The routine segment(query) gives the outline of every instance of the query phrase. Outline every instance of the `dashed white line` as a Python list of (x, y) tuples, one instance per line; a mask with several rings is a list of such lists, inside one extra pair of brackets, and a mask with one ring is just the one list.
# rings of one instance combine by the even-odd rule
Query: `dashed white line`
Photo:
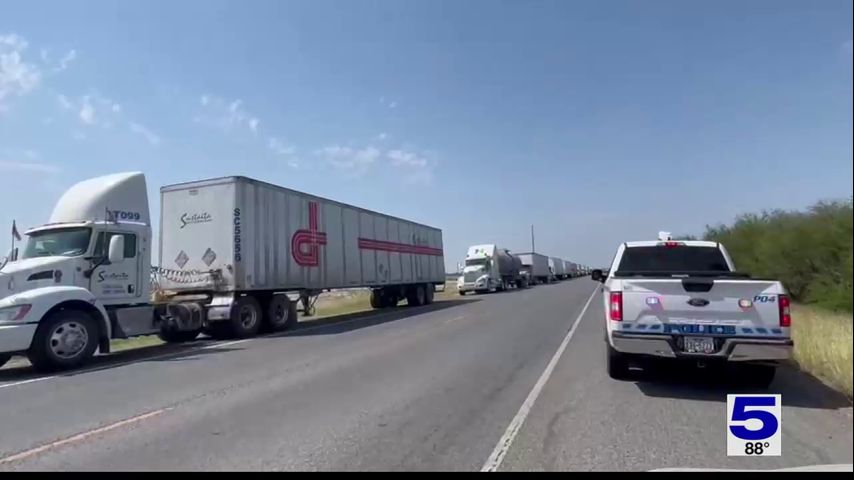
[(536, 383), (517, 413), (496, 445), (493, 451), (481, 469), (482, 472), (492, 472), (498, 469), (518, 433), (525, 421), (532, 407), (549, 379), (581, 320), (586, 312), (591, 302), (599, 291), (597, 288), (591, 295), (560, 345)]
[(0, 459), (0, 465), (6, 464), (22, 460), (46, 451), (84, 440), (89, 437), (110, 431), (127, 425), (145, 420), (167, 412), (171, 408), (163, 408), (126, 419), (101, 427), (78, 434), (15, 454)]

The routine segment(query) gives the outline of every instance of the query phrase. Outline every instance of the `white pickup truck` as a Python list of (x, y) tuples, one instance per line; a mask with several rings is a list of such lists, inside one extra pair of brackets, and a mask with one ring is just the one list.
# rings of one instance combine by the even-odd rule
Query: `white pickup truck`
[(748, 370), (750, 383), (766, 388), (773, 380), (777, 363), (790, 358), (792, 352), (790, 300), (782, 284), (774, 280), (753, 279), (749, 275), (737, 272), (723, 244), (705, 241), (674, 241), (667, 232), (661, 232), (657, 241), (628, 242), (620, 245), (609, 271), (593, 270), (592, 279), (603, 283), (603, 300), (605, 308), (605, 339), (607, 343), (607, 369), (612, 378), (626, 378), (631, 363), (652, 358), (675, 359), (694, 362), (700, 366), (737, 361)]

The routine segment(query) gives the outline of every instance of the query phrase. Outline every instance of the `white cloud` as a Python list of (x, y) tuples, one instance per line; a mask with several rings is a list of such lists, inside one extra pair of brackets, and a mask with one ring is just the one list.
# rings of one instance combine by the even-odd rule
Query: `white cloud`
[(385, 141), (387, 138), (388, 140), (388, 134), (384, 132), (380, 132), (376, 137), (378, 141)]
[(28, 46), (26, 40), (15, 34), (0, 35), (0, 109), (4, 99), (13, 96), (23, 96), (38, 86), (41, 80), (42, 74), (40, 70), (36, 65), (26, 62), (23, 56)]
[(0, 160), (0, 171), (9, 172), (22, 172), (48, 174), (55, 174), (61, 171), (57, 166), (45, 163), (36, 162)]
[(64, 95), (58, 93), (57, 97), (57, 101), (62, 109), (66, 110), (70, 110), (74, 107), (73, 106), (72, 102)]
[(70, 64), (76, 59), (77, 55), (76, 50), (72, 49), (65, 54), (60, 60), (59, 64), (53, 70), (54, 74), (55, 73), (61, 72), (67, 69)]
[(429, 162), (426, 158), (415, 153), (397, 149), (399, 150), (392, 150), (387, 153), (387, 157), (391, 160), (393, 166), (401, 166), (419, 168), (423, 168), (427, 167)]
[(315, 153), (325, 159), (328, 163), (337, 168), (347, 170), (352, 170), (356, 169), (361, 170), (365, 169), (374, 163), (381, 156), (381, 152), (377, 149), (371, 146), (360, 149), (335, 145), (320, 148)]
[(428, 184), (432, 182), (433, 178), (433, 171), (435, 162), (431, 161), (427, 155), (403, 149), (395, 149), (387, 152), (386, 156), (393, 166), (402, 172), (404, 181), (408, 183), (415, 183)]
[(398, 105), (398, 103), (393, 101), (389, 103), (388, 108), (393, 109), (397, 107)]
[(269, 149), (278, 155), (289, 156), (287, 155), (292, 155), (295, 153), (295, 149), (293, 146), (287, 145), (277, 138), (271, 137), (268, 141), (268, 145)]
[(161, 143), (161, 138), (156, 134), (144, 126), (140, 124), (135, 122), (131, 122), (129, 127), (132, 132), (142, 136), (152, 145), (157, 145)]
[(120, 113), (121, 111), (121, 105), (115, 103), (111, 106), (111, 110), (115, 113)]
[(94, 108), (90, 102), (89, 96), (84, 96), (82, 102), (78, 115), (80, 119), (84, 124), (91, 125), (95, 123), (95, 112)]
[(203, 110), (193, 118), (198, 123), (227, 131), (232, 131), (236, 129), (245, 128), (253, 133), (257, 133), (260, 121), (257, 117), (246, 111), (244, 107), (242, 99), (235, 99), (230, 101), (217, 97), (205, 94), (200, 97), (200, 104)]

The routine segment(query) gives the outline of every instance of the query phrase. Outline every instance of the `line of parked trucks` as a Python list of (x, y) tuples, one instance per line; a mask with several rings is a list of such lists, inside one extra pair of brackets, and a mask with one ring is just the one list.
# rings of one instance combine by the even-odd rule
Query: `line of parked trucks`
[(480, 293), (502, 291), (511, 288), (526, 288), (533, 285), (569, 279), (587, 275), (589, 271), (588, 267), (555, 257), (551, 257), (533, 252), (515, 254), (494, 244), (482, 244), (469, 247), (461, 274), (457, 281), (457, 290), (461, 296), (471, 292)]
[[(286, 330), (296, 325), (298, 312), (311, 316), (319, 293), (340, 288), (369, 288), (372, 308), (390, 308), (405, 300), (410, 307), (431, 304), (437, 286), (445, 286), (442, 231), (436, 228), (240, 176), (216, 178), (160, 187), (159, 236), (153, 237), (145, 176), (140, 171), (97, 177), (75, 184), (58, 200), (48, 223), (25, 231), (27, 237), (21, 248), (14, 247), (0, 263), (0, 367), (14, 355), (25, 355), (37, 370), (55, 370), (80, 366), (97, 352), (109, 353), (112, 340), (156, 334), (168, 343), (191, 341), (203, 334), (216, 338), (248, 338), (261, 332)], [(493, 291), (554, 281), (586, 274), (586, 267), (535, 253), (513, 254), (492, 244), (470, 247), (459, 291)], [(151, 264), (153, 244), (157, 241), (159, 258), (155, 266)]]

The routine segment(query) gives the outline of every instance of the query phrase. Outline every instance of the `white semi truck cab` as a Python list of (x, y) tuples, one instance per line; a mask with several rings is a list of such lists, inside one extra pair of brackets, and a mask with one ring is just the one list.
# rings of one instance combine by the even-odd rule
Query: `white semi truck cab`
[(0, 271), (0, 366), (14, 353), (25, 353), (36, 368), (45, 369), (73, 366), (92, 355), (96, 349), (109, 352), (109, 339), (154, 332), (149, 280), (151, 231), (146, 184), (142, 174), (116, 174), (84, 181), (73, 186), (58, 201), (48, 223), (27, 231), (24, 245), (10, 253)]

